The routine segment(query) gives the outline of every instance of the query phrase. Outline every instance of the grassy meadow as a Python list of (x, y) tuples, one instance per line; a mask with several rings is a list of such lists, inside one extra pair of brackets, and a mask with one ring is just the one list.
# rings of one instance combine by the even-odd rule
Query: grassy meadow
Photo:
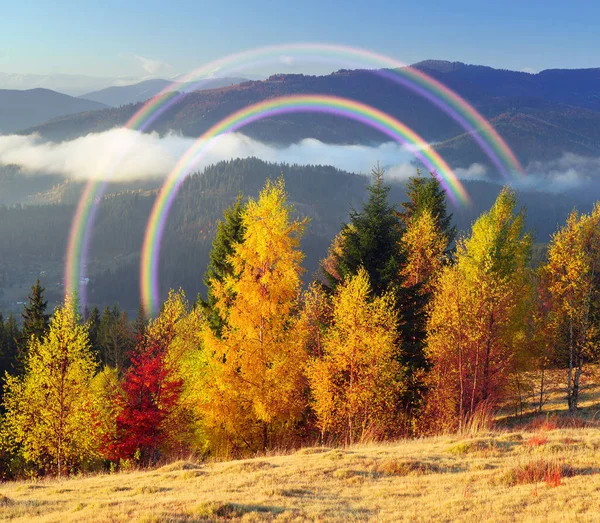
[(473, 521), (598, 521), (600, 505), (600, 431), (595, 428), (555, 428), (551, 420), (537, 428), (516, 432), (502, 431), (465, 438), (445, 437), (335, 449), (318, 447), (301, 449), (291, 454), (217, 463), (176, 462), (155, 470), (3, 484), (0, 514), (3, 520), (18, 521), (174, 521)]
[[(593, 366), (585, 376), (580, 417), (573, 419), (567, 415), (563, 395), (562, 372), (547, 373), (543, 415), (534, 415), (532, 411), (537, 400), (531, 375), (530, 395), (505, 407), (496, 420), (496, 429), (464, 435), (449, 435), (422, 439), (357, 445), (343, 448), (314, 447), (244, 460), (217, 462), (180, 461), (150, 470), (4, 483), (0, 487), (0, 520), (12, 521), (73, 522), (77, 521), (178, 522), (213, 521), (274, 521), (289, 522), (316, 521), (558, 521), (598, 521), (600, 512), (600, 423), (595, 422), (600, 406), (599, 369)], [(519, 418), (514, 416), (515, 409), (524, 412)]]

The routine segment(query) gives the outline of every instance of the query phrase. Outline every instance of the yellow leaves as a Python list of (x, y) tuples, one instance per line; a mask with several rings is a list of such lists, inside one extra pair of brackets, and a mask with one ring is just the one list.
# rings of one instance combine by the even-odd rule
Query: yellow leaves
[(302, 370), (306, 357), (297, 328), (298, 320), (295, 314), (301, 285), (301, 263), (303, 256), (299, 248), (299, 243), (306, 221), (292, 220), (290, 208), (287, 204), (283, 180), (274, 183), (268, 182), (257, 200), (249, 200), (242, 218), (244, 234), (242, 242), (235, 245), (230, 261), (234, 269), (234, 277), (228, 277), (222, 285), (215, 281), (211, 282), (217, 309), (227, 321), (220, 340), (206, 325), (202, 332), (207, 370), (207, 392), (202, 410), (206, 418), (215, 431), (224, 426), (229, 439), (241, 447), (246, 446), (255, 450), (266, 444), (265, 435), (260, 426), (269, 426), (270, 435), (276, 437), (277, 428), (291, 423), (299, 417), (305, 405)]
[(392, 298), (388, 295), (372, 298), (368, 275), (364, 269), (360, 269), (357, 275), (342, 284), (333, 300), (333, 322), (324, 339), (323, 358), (314, 358), (307, 369), (314, 401), (314, 406), (322, 430), (352, 442), (363, 436), (370, 430), (385, 431), (390, 430), (396, 400), (402, 387), (402, 369), (397, 361), (397, 319)]
[(436, 221), (429, 209), (425, 210), (410, 221), (402, 238), (407, 254), (406, 264), (401, 272), (405, 279), (405, 286), (409, 287), (419, 284), (423, 284), (423, 291), (432, 292), (437, 277), (445, 262), (445, 251), (447, 247), (447, 240), (437, 226)]
[(97, 456), (101, 441), (98, 433), (97, 412), (98, 404), (91, 388), (91, 384), (96, 365), (91, 352), (85, 327), (79, 324), (71, 299), (67, 298), (63, 306), (56, 310), (52, 319), (48, 335), (41, 342), (35, 341), (26, 364), (26, 373), (22, 380), (12, 379), (7, 382), (8, 392), (5, 400), (6, 414), (5, 428), (14, 442), (19, 445), (23, 456), (39, 466), (60, 474), (86, 460)]
[(458, 243), (456, 264), (445, 268), (436, 287), (428, 319), (427, 354), (434, 367), (430, 375), (429, 413), (433, 420), (445, 429), (448, 425), (455, 428), (477, 412), (478, 405), (498, 400), (514, 367), (518, 353), (525, 349), (525, 330), (531, 302), (528, 263), (531, 239), (524, 231), (524, 214), (514, 214), (516, 202), (513, 192), (504, 189), (489, 212), (482, 215), (474, 224), (470, 237)]

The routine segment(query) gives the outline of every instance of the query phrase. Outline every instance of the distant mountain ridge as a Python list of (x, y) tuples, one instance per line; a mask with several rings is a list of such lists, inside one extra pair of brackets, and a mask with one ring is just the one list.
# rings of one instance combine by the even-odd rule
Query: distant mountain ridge
[[(564, 70), (548, 70), (535, 74), (495, 69), (490, 67), (435, 60), (427, 60), (414, 66), (450, 87), (472, 104), (504, 138), (524, 165), (531, 161), (555, 159), (566, 153), (600, 156), (600, 69)], [(436, 144), (454, 167), (466, 167), (475, 162), (486, 162), (486, 158), (476, 145), (473, 137), (448, 116), (423, 98), (374, 71), (364, 70), (341, 70), (328, 75), (278, 74), (261, 81), (248, 81), (235, 85), (188, 93), (156, 119), (147, 131), (166, 133), (172, 130), (191, 137), (197, 137), (219, 120), (248, 105), (279, 96), (320, 93), (345, 97), (371, 105), (393, 116), (412, 128), (425, 139)], [(310, 137), (329, 143), (374, 144), (386, 141), (387, 137), (362, 124), (323, 114), (289, 114), (258, 121), (244, 128), (243, 133), (266, 142), (285, 145)], [(31, 127), (24, 132), (37, 132), (52, 140), (71, 139), (92, 132), (99, 132), (123, 125), (141, 106), (140, 104), (58, 117), (41, 125)]]
[(0, 90), (0, 134), (13, 132), (24, 128), (38, 125), (51, 119), (60, 116), (105, 109), (106, 105), (98, 102), (77, 98), (47, 89), (37, 88), (29, 90)]
[(225, 77), (221, 78), (211, 78), (199, 81), (189, 85), (162, 79), (152, 79), (129, 85), (123, 86), (113, 86), (97, 91), (86, 93), (79, 97), (98, 102), (113, 107), (142, 102), (154, 97), (166, 88), (172, 85), (174, 90), (185, 92), (200, 90), (214, 89), (238, 84), (249, 80), (245, 78), (231, 77)]

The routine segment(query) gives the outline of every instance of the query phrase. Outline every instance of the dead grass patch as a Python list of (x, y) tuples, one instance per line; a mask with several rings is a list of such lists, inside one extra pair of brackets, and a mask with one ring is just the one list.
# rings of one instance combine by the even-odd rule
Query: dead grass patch
[(575, 475), (575, 470), (569, 465), (557, 459), (539, 458), (518, 465), (510, 469), (501, 477), (501, 481), (508, 486), (512, 486), (544, 482), (550, 487), (556, 487), (560, 485), (562, 478)]
[(194, 511), (194, 515), (203, 518), (208, 518), (213, 522), (215, 517), (227, 520), (230, 519), (242, 518), (244, 515), (254, 513), (263, 514), (267, 513), (278, 514), (284, 511), (284, 508), (250, 504), (244, 504), (225, 502), (211, 502), (199, 504)]
[(245, 473), (254, 472), (271, 469), (277, 466), (266, 461), (256, 461), (248, 461), (239, 463), (226, 468), (224, 472), (233, 473)]
[(331, 448), (327, 447), (308, 447), (300, 449), (295, 453), (301, 455), (306, 455), (319, 454), (331, 451)]
[(170, 472), (186, 470), (196, 470), (202, 468), (201, 465), (193, 462), (180, 460), (182, 461), (177, 461), (166, 465), (157, 469), (157, 472)]
[(4, 507), (11, 506), (15, 504), (15, 501), (8, 497), (4, 495), (0, 494), (0, 507)]
[(390, 459), (377, 462), (373, 470), (379, 474), (393, 476), (423, 475), (427, 474), (438, 473), (442, 471), (439, 465), (429, 462), (421, 461), (413, 459), (409, 460)]

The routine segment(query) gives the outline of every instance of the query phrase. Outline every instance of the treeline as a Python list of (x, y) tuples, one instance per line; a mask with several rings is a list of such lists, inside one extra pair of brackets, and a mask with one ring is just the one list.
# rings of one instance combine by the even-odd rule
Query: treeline
[[(4, 377), (1, 453), (3, 476), (66, 474), (84, 470), (127, 468), (190, 455), (236, 457), (318, 441), (339, 444), (466, 430), (471, 424), (486, 422), (514, 393), (525, 371), (540, 371), (540, 398), (544, 398), (544, 372), (551, 368), (564, 370), (569, 411), (577, 412), (584, 366), (596, 360), (599, 330), (600, 205), (589, 214), (573, 213), (553, 237), (545, 261), (537, 270), (531, 267), (532, 236), (526, 231), (524, 210), (518, 211), (515, 193), (504, 188), (492, 206), (475, 221), (469, 233), (457, 238), (440, 184), (435, 177), (418, 175), (410, 180), (401, 209), (391, 204), (382, 169), (376, 168), (363, 208), (352, 211), (321, 264), (321, 275), (305, 287), (302, 282), (304, 257), (300, 242), (309, 221), (292, 210), (282, 179), (267, 182), (257, 198), (238, 198), (219, 221), (204, 281), (209, 292), (190, 305), (183, 291), (171, 291), (158, 316), (147, 322), (141, 313), (133, 326), (117, 309), (78, 314), (78, 304), (68, 297), (47, 324), (40, 289), (34, 288), (23, 323), (30, 326), (18, 365)], [(101, 329), (103, 319), (114, 331)]]
[[(301, 247), (306, 257), (303, 264), (306, 269), (303, 278), (306, 283), (310, 282), (340, 225), (346, 218), (349, 207), (360, 207), (369, 181), (367, 177), (348, 173), (326, 166), (304, 166), (262, 162), (254, 157), (217, 163), (187, 178), (179, 191), (166, 225), (160, 261), (161, 277), (160, 298), (166, 299), (170, 288), (182, 287), (191, 298), (206, 291), (198, 266), (206, 266), (216, 230), (216, 225), (224, 210), (234, 202), (239, 191), (249, 196), (256, 196), (267, 177), (284, 176), (290, 201), (294, 204), (296, 216), (310, 218), (310, 222), (301, 240)], [(117, 301), (133, 317), (138, 307), (139, 255), (146, 223), (155, 198), (155, 191), (146, 190), (136, 191), (125, 190), (125, 185), (113, 185), (99, 207), (91, 239), (91, 251), (86, 265), (90, 280), (87, 290), (87, 300), (90, 305), (97, 304), (101, 309)], [(62, 300), (62, 280), (68, 236), (75, 209), (74, 205), (62, 203), (42, 206), (0, 207), (0, 310), (2, 310), (2, 291), (10, 286), (26, 289), (41, 272), (47, 272), (42, 278), (50, 304)], [(591, 210), (589, 193), (582, 197), (535, 192), (519, 193), (519, 201), (528, 208), (527, 226), (536, 233), (536, 241), (546, 243), (558, 224), (564, 221), (574, 206), (582, 210)], [(482, 182), (464, 182), (473, 201), (470, 206), (454, 210), (453, 222), (460, 231), (467, 231), (474, 220), (492, 205), (501, 188), (497, 184)], [(405, 183), (390, 179), (389, 202), (400, 203), (404, 199)], [(71, 183), (65, 185), (65, 190), (81, 189), (81, 184)], [(4, 298), (14, 300), (15, 292), (9, 289)]]

